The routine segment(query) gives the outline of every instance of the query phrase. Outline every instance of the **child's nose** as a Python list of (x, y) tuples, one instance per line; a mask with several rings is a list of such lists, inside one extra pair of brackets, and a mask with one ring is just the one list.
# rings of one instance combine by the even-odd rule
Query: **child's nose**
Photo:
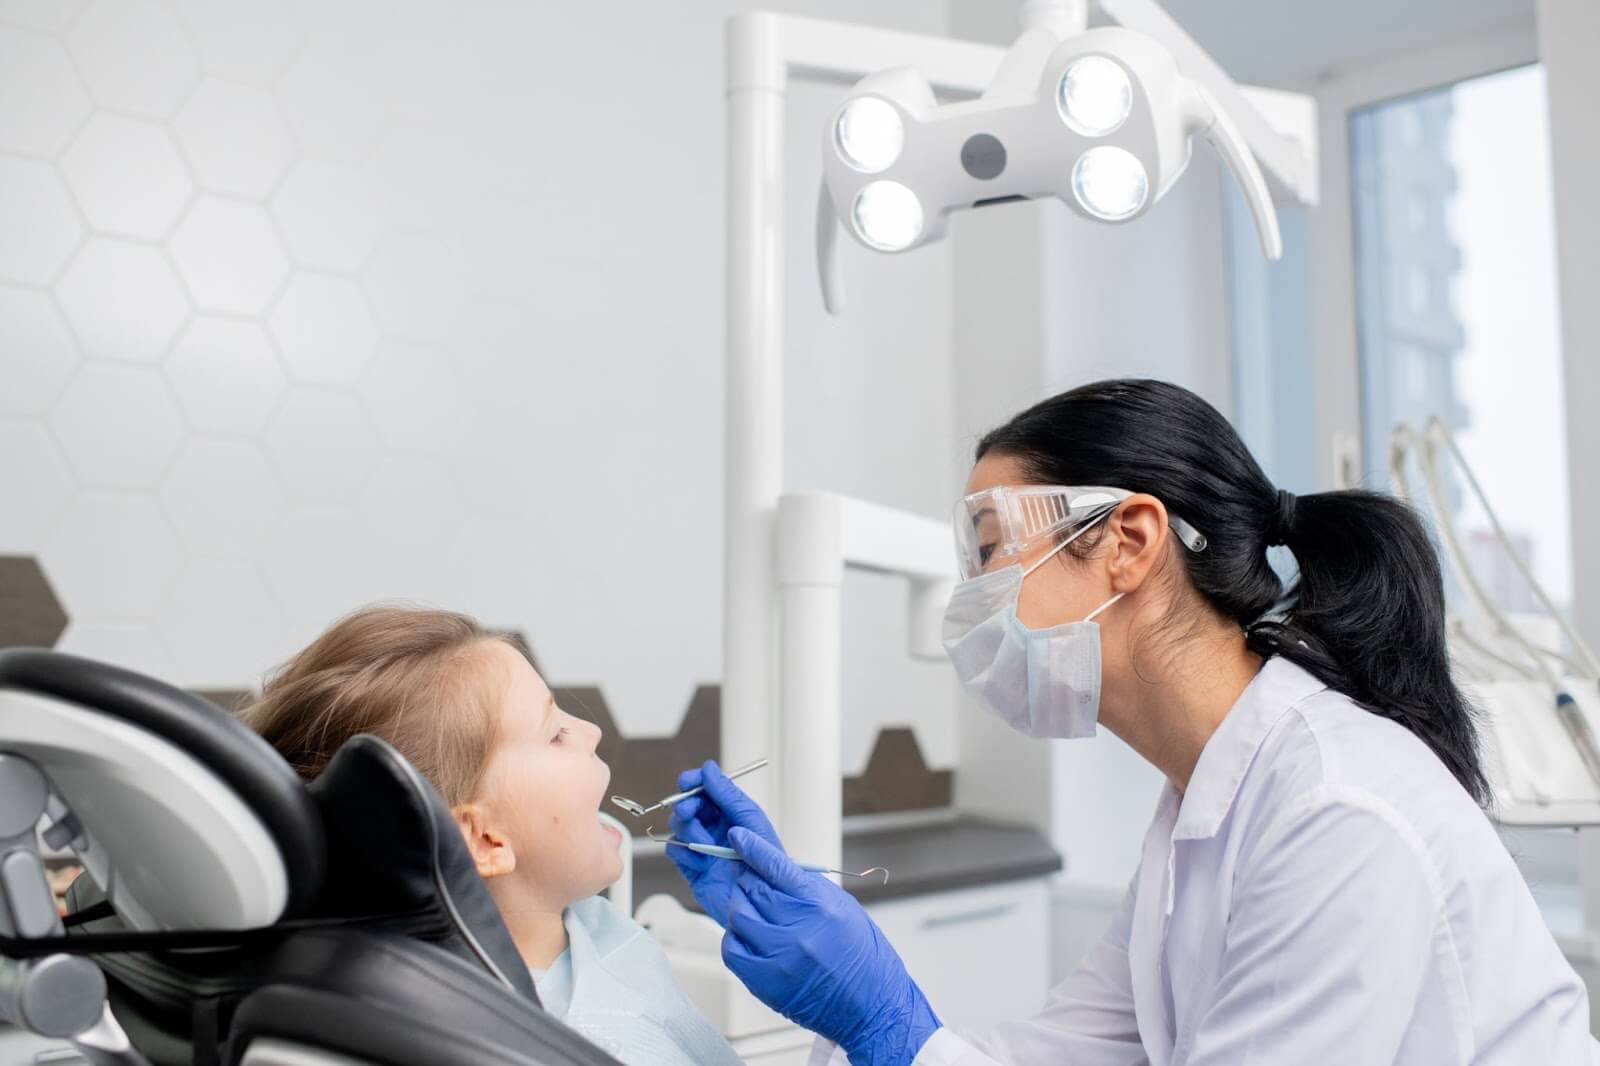
[(581, 734), (584, 738), (587, 745), (591, 750), (597, 748), (603, 733), (599, 726), (591, 722), (580, 722)]

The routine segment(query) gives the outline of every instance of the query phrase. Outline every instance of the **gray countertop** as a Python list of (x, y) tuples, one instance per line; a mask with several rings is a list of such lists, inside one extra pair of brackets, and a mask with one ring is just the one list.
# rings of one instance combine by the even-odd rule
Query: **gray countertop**
[[(881, 865), (892, 873), (888, 885), (872, 880), (845, 879), (845, 885), (861, 902), (868, 903), (1047, 875), (1062, 870), (1063, 860), (1040, 832), (1030, 826), (993, 820), (970, 815), (958, 815), (951, 821), (925, 825), (846, 832), (843, 849), (844, 867), (855, 871)], [(634, 868), (634, 900), (638, 902), (656, 893), (667, 892), (691, 908), (695, 907), (686, 885), (663, 852), (637, 856)]]

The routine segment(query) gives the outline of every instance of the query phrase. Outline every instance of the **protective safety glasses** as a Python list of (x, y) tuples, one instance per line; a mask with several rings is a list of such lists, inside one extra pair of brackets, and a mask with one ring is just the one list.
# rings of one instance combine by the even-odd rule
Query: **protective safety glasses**
[[(994, 567), (1007, 565), (1030, 547), (1048, 538), (1070, 535), (1111, 512), (1121, 502), (1133, 494), (1125, 490), (1102, 487), (1027, 486), (1000, 486), (967, 496), (956, 505), (954, 521), (958, 563), (962, 579), (971, 579)], [(1206, 548), (1206, 538), (1181, 518), (1169, 514), (1169, 524), (1189, 551), (1198, 552)]]

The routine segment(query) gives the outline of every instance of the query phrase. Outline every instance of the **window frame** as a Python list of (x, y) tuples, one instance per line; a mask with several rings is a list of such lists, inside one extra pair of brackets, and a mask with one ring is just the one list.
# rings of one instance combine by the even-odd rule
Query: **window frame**
[(1319, 474), (1323, 488), (1351, 487), (1364, 484), (1360, 350), (1350, 149), (1350, 120), (1353, 113), (1384, 102), (1535, 63), (1540, 60), (1536, 22), (1530, 17), (1383, 60), (1345, 68), (1330, 75), (1311, 90), (1319, 107), (1321, 201), (1310, 216), (1311, 298), (1318, 438), (1326, 449)]

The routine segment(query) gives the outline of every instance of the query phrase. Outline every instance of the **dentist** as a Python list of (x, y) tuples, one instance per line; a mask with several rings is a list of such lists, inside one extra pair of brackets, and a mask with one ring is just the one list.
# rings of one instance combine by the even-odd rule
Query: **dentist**
[[(679, 839), (736, 847), (744, 864), (668, 849), (703, 908), (724, 927), (723, 960), (762, 1001), (837, 1045), (855, 1066), (1195, 1066), (1600, 1064), (1585, 994), (1482, 808), (1490, 800), (1471, 708), (1453, 683), (1447, 656), (1440, 568), (1421, 522), (1399, 501), (1362, 491), (1300, 497), (1274, 489), (1227, 420), (1192, 392), (1156, 381), (1109, 381), (1066, 392), (1025, 411), (983, 438), (955, 524), (963, 579), (946, 612), (945, 643), (963, 686), (983, 708), (1032, 738), (1077, 738), (1107, 727), (1167, 777), (1129, 894), (1104, 937), (1034, 1016), (975, 1033), (945, 1027), (875, 923), (846, 891), (790, 862), (765, 814), (712, 764), (683, 774), (679, 784), (707, 791), (676, 806), (671, 826)], [(1266, 555), (1277, 544), (1293, 552), (1299, 581), (1285, 590)]]

